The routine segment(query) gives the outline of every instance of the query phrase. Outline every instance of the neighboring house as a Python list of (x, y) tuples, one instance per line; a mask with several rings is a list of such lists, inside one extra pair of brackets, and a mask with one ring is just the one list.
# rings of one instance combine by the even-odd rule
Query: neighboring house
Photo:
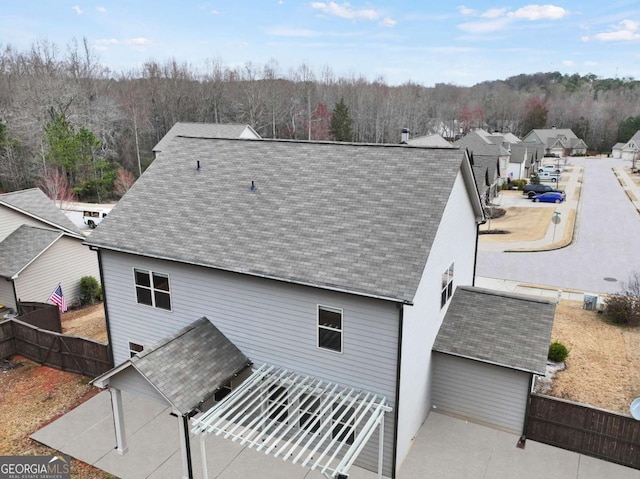
[(584, 141), (576, 136), (574, 132), (570, 129), (550, 128), (552, 129), (534, 129), (525, 136), (522, 141), (537, 144), (543, 146), (545, 150), (545, 154), (554, 154), (560, 157), (575, 156), (586, 155), (587, 150), (587, 146)]
[(483, 206), (489, 205), (499, 193), (498, 180), (498, 162), (494, 156), (477, 155), (473, 154), (471, 157), (473, 165), (473, 170), (477, 188), (481, 198)]
[(236, 124), (203, 123), (183, 122), (176, 122), (173, 126), (157, 144), (153, 147), (154, 157), (167, 148), (172, 139), (178, 136), (206, 138), (247, 139), (261, 139), (261, 137), (250, 125)]
[(502, 136), (493, 136), (484, 130), (479, 129), (470, 132), (466, 135), (453, 143), (453, 145), (465, 148), (471, 152), (475, 158), (476, 156), (489, 157), (493, 157), (497, 164), (497, 187), (499, 188), (508, 179), (508, 168), (510, 156), (509, 143), (505, 143)]
[(631, 161), (640, 159), (640, 130), (635, 133), (629, 141), (625, 143), (617, 143), (612, 149), (612, 154), (613, 158), (619, 158), (625, 160)]
[[(269, 140), (253, 141), (175, 137), (86, 242), (100, 257), (110, 342), (116, 368), (96, 379), (95, 385), (111, 388), (118, 452), (127, 451), (119, 390), (126, 390), (167, 403), (179, 419), (185, 477), (189, 477), (188, 419), (195, 410), (203, 413), (191, 424), (197, 434), (221, 433), (267, 451), (279, 452), (279, 446), (292, 439), (315, 445), (314, 461), (341, 448), (342, 464), (326, 464), (331, 477), (346, 474), (351, 463), (394, 477), (434, 402), (432, 347), (459, 285), (473, 285), (478, 225), (485, 220), (466, 149)], [(479, 325), (487, 315), (496, 316), (494, 303), (484, 303), (472, 314)], [(513, 332), (509, 354), (524, 355), (530, 350), (519, 348), (517, 332)], [(236, 376), (250, 361), (256, 369), (243, 383)], [(230, 391), (212, 410), (207, 408), (219, 393)], [(548, 350), (548, 336), (535, 349)], [(211, 336), (199, 344), (200, 329)], [(526, 301), (521, 301), (519, 314), (527, 314)], [(144, 221), (145, 228), (130, 228)], [(237, 427), (224, 429), (230, 420)]]
[(508, 168), (508, 177), (510, 180), (525, 179), (529, 177), (533, 167), (533, 160), (535, 148), (533, 148), (523, 143), (511, 144), (510, 153), (511, 153)]
[(0, 303), (16, 311), (18, 300), (29, 302), (46, 302), (56, 287), (60, 283), (67, 302), (71, 304), (80, 298), (80, 277), (85, 276), (99, 277), (99, 270), (96, 253), (83, 246), (85, 236), (41, 190), (35, 188), (0, 195), (0, 276), (8, 281), (0, 281)]

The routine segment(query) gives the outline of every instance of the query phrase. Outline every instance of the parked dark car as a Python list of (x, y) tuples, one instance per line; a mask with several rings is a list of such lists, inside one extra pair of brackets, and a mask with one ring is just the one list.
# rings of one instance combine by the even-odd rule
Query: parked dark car
[(533, 196), (532, 201), (535, 202), (560, 203), (565, 199), (563, 194), (559, 192), (547, 192), (539, 194)]
[(558, 192), (564, 194), (563, 190), (558, 190), (547, 184), (526, 184), (523, 189), (523, 195), (525, 195), (529, 198), (533, 198), (536, 194), (540, 194), (548, 192)]

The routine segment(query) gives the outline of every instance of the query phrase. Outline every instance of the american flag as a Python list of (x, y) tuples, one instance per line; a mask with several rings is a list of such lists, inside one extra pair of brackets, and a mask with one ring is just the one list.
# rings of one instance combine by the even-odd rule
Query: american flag
[(66, 302), (64, 298), (60, 283), (52, 293), (49, 298), (52, 303), (56, 304), (61, 312), (66, 312), (67, 310)]

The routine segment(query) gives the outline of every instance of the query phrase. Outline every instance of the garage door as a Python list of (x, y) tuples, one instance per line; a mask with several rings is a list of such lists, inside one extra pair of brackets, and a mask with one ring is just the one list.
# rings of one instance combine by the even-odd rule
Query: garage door
[(433, 392), (432, 399), (435, 410), (467, 418), (472, 421), (498, 428), (520, 435), (523, 429), (529, 392), (530, 374), (524, 372), (446, 354), (433, 352)]

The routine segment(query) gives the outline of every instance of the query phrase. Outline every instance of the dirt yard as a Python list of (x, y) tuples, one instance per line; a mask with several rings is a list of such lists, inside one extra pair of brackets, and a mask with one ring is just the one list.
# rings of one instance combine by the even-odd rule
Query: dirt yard
[(507, 243), (525, 241), (535, 241), (544, 238), (548, 227), (550, 225), (554, 210), (550, 208), (512, 207), (506, 209), (505, 215), (496, 219), (488, 220), (485, 224), (480, 226), (480, 232), (495, 231), (503, 231), (509, 233), (499, 234), (482, 234), (479, 241), (498, 242), (503, 242)]

